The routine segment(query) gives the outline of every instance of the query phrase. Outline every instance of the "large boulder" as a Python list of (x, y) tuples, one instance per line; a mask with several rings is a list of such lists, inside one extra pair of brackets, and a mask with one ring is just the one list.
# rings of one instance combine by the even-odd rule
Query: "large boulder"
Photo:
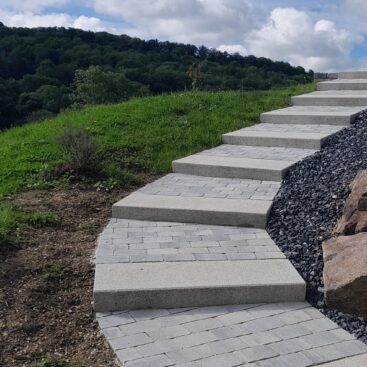
[(343, 214), (336, 227), (335, 232), (338, 234), (352, 235), (356, 233), (365, 232), (367, 231), (367, 171), (360, 171), (356, 177), (353, 181), (351, 185), (351, 192), (349, 196), (346, 200), (345, 205), (343, 210)]
[(324, 273), (325, 299), (328, 306), (344, 312), (362, 316), (367, 316), (367, 233), (360, 233), (353, 236), (342, 236), (328, 240), (323, 243), (324, 269)]

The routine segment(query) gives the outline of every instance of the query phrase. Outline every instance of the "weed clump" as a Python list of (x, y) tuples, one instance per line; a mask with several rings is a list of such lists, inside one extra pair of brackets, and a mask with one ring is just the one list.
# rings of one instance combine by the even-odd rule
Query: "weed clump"
[(62, 175), (63, 173), (72, 171), (78, 175), (85, 176), (98, 176), (101, 172), (102, 167), (101, 160), (98, 150), (98, 146), (96, 140), (92, 134), (83, 128), (78, 128), (68, 125), (63, 132), (57, 139), (58, 144), (62, 153), (64, 161), (62, 165), (57, 167), (56, 172), (58, 175)]

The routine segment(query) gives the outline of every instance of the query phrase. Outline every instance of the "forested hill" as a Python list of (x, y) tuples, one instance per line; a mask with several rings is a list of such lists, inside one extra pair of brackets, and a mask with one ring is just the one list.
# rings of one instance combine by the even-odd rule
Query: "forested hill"
[(292, 67), (287, 63), (249, 56), (232, 55), (203, 47), (154, 40), (146, 41), (124, 35), (116, 36), (104, 32), (96, 33), (74, 29), (54, 28), (9, 28), (0, 23), (0, 129), (19, 123), (36, 119), (55, 113), (74, 104), (87, 104), (116, 102), (136, 96), (194, 89), (201, 90), (258, 90), (291, 85), (308, 82), (312, 79), (312, 71), (307, 72), (301, 67)]

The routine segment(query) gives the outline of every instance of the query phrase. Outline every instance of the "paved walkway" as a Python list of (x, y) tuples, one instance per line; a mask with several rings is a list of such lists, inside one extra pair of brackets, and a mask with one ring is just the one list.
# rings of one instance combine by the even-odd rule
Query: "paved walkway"
[(305, 302), (305, 283), (264, 229), (272, 202), (280, 187), (282, 177), (293, 164), (319, 150), (326, 138), (348, 125), (367, 104), (367, 73), (357, 73), (343, 73), (344, 79), (319, 84), (320, 91), (293, 98), (294, 107), (265, 113), (260, 117), (263, 123), (223, 135), (223, 145), (173, 162), (173, 173), (166, 176), (128, 196), (113, 206), (113, 218), (100, 237), (96, 254), (96, 269), (94, 295), (98, 322), (105, 336), (125, 367), (210, 366), (304, 367), (308, 366), (349, 367), (367, 367), (367, 346), (339, 327)]

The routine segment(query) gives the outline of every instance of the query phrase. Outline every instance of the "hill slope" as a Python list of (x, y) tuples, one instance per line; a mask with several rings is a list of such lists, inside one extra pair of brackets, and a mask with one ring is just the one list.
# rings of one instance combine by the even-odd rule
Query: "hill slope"
[(53, 170), (56, 164), (60, 163), (60, 151), (56, 143), (56, 138), (68, 124), (85, 128), (96, 137), (105, 168), (109, 167), (106, 172), (106, 179), (118, 179), (121, 175), (121, 170), (135, 174), (140, 172), (157, 173), (170, 171), (171, 161), (220, 143), (222, 134), (258, 122), (260, 113), (285, 106), (289, 103), (289, 96), (314, 90), (314, 84), (301, 86), (270, 91), (246, 92), (191, 92), (136, 99), (120, 104), (91, 107), (78, 111), (64, 112), (56, 118), (11, 129), (0, 134), (0, 197), (10, 194), (22, 189), (35, 187), (45, 184), (47, 180), (45, 175)]
[(44, 114), (55, 113), (73, 103), (72, 86), (76, 70), (85, 69), (92, 65), (100, 66), (105, 70), (126, 76), (127, 82), (133, 83), (134, 89), (133, 95), (141, 95), (141, 91), (152, 94), (189, 90), (194, 86), (201, 90), (264, 90), (276, 87), (283, 87), (312, 81), (311, 73), (306, 73), (302, 67), (292, 67), (288, 63), (272, 61), (268, 59), (249, 56), (231, 55), (203, 47), (151, 40), (146, 41), (124, 35), (117, 36), (106, 33), (96, 33), (73, 29), (53, 28), (41, 28), (33, 29), (4, 27), (0, 22), (0, 129), (9, 126), (16, 121), (20, 122), (30, 118), (35, 112)]

